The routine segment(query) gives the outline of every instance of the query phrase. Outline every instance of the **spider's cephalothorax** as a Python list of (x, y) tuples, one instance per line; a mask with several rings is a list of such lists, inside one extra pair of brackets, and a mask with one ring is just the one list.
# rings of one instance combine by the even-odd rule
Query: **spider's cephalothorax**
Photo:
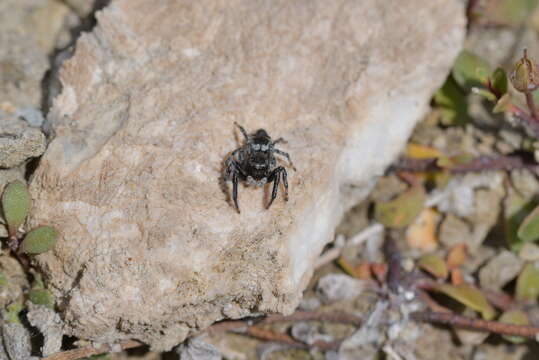
[(226, 180), (231, 180), (233, 185), (232, 196), (233, 200), (238, 213), (240, 212), (238, 204), (237, 195), (238, 185), (239, 181), (245, 181), (248, 185), (262, 186), (273, 181), (273, 188), (270, 200), (266, 208), (269, 208), (276, 197), (281, 177), (282, 178), (285, 191), (285, 200), (288, 200), (288, 186), (286, 169), (282, 166), (277, 166), (275, 154), (283, 156), (287, 159), (293, 169), (295, 170), (288, 153), (275, 148), (274, 145), (285, 140), (281, 138), (273, 141), (264, 129), (260, 129), (250, 135), (248, 135), (244, 128), (238, 124), (234, 123), (241, 131), (245, 139), (245, 144), (231, 153), (225, 162), (224, 176)]

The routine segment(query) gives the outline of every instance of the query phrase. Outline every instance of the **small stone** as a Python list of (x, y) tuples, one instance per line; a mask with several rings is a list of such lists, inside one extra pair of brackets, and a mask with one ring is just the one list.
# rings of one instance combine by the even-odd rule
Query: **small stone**
[(480, 189), (475, 192), (475, 212), (468, 218), (473, 225), (473, 237), (466, 241), (466, 242), (471, 253), (474, 253), (484, 240), (493, 227), (497, 223), (502, 207), (502, 201), (505, 195), (505, 192), (501, 186), (499, 188), (485, 189)]
[[(537, 351), (530, 350), (529, 346), (517, 346), (515, 345), (511, 346), (504, 342), (500, 342), (499, 344), (492, 344), (487, 341), (480, 344), (474, 348), (472, 360), (531, 360), (537, 358), (533, 354)], [(539, 337), (535, 339), (539, 342)]]
[(341, 300), (346, 300), (355, 298), (361, 294), (364, 290), (366, 285), (365, 281), (357, 279), (347, 275), (341, 274), (329, 274), (322, 277), (317, 284), (317, 291), (320, 295), (323, 302), (328, 303)]
[(58, 313), (51, 309), (44, 306), (34, 304), (30, 302), (26, 302), (29, 309), (27, 314), (27, 318), (31, 325), (35, 327), (40, 331), (44, 338), (43, 345), (41, 350), (44, 357), (60, 351), (62, 345), (63, 331), (63, 323)]
[(532, 197), (538, 193), (539, 193), (539, 181), (534, 173), (526, 169), (517, 169), (510, 172), (511, 179), (511, 183), (514, 187), (522, 196), (527, 197)]
[(440, 226), (439, 235), (439, 240), (445, 247), (450, 248), (466, 241), (466, 239), (470, 239), (472, 234), (470, 227), (467, 223), (458, 217), (452, 214), (447, 214), (442, 222)]
[(534, 262), (539, 260), (539, 246), (535, 243), (527, 242), (523, 244), (523, 245), (519, 252), (519, 257), (524, 261)]
[(405, 191), (407, 188), (407, 184), (394, 175), (390, 175), (388, 176), (384, 176), (378, 179), (376, 186), (370, 195), (371, 199), (376, 202), (383, 202), (390, 201), (391, 199)]
[(313, 323), (302, 322), (298, 322), (293, 325), (291, 329), (291, 335), (296, 339), (307, 344), (311, 345), (318, 341), (329, 342), (333, 341), (335, 339), (330, 335), (321, 333), (319, 326)]
[(28, 108), (23, 108), (16, 111), (15, 116), (19, 117), (25, 120), (30, 126), (40, 128), (42, 125), (44, 121), (43, 113), (38, 109), (30, 107), (26, 107)]
[[(466, 242), (471, 253), (475, 252), (484, 240), (491, 229), (496, 224), (501, 208), (501, 202), (506, 193), (503, 184), (504, 174), (500, 172), (496, 173), (490, 173), (468, 174), (464, 176), (454, 177), (444, 189), (437, 189), (433, 191), (426, 202), (426, 206), (437, 206), (439, 211), (455, 215), (469, 221), (471, 225), (470, 236), (461, 237), (459, 242)], [(446, 225), (442, 224), (442, 230), (448, 230), (453, 233), (452, 229)], [(442, 243), (449, 241), (447, 236), (442, 236)]]
[[(3, 309), (8, 305), (16, 301), (23, 295), (23, 291), (27, 289), (29, 285), (25, 271), (17, 260), (10, 256), (0, 255), (0, 272), (6, 280), (6, 286), (0, 286), (0, 308)], [(1, 224), (0, 227), (4, 227)]]
[(385, 330), (381, 325), (382, 319), (387, 319), (387, 311), (388, 303), (383, 301), (378, 301), (372, 311), (366, 317), (364, 324), (352, 335), (343, 341), (339, 349), (339, 360), (346, 360), (358, 359), (371, 360), (379, 359), (379, 350), (384, 339), (384, 334)]
[(504, 153), (508, 153), (516, 150), (521, 148), (522, 144), (523, 138), (522, 134), (511, 129), (502, 129), (498, 131), (498, 135), (504, 140), (499, 142), (505, 144), (506, 148)]
[(299, 309), (306, 311), (312, 311), (317, 309), (321, 306), (321, 302), (319, 298), (314, 296), (310, 296), (308, 297), (304, 297), (301, 301), (299, 305)]
[(474, 345), (474, 346), (482, 344), (485, 340), (490, 334), (488, 332), (465, 329), (458, 328), (460, 329), (455, 329), (455, 332), (458, 338), (463, 344), (470, 345)]
[(479, 276), (480, 283), (482, 288), (498, 291), (502, 289), (506, 284), (515, 278), (519, 273), (522, 267), (522, 260), (513, 253), (507, 250), (504, 250), (496, 256), (480, 269)]
[[(10, 103), (17, 107), (39, 107), (41, 99), (41, 81), (49, 65), (47, 55), (42, 51), (34, 40), (16, 31), (6, 31), (5, 26), (0, 26), (0, 101)], [(4, 4), (4, 0), (0, 2), (0, 24), (2, 24), (2, 8)], [(11, 11), (7, 10), (5, 12), (11, 14)]]
[[(55, 41), (59, 34), (63, 29), (64, 20), (66, 16), (70, 11), (63, 1), (49, 0), (2, 0), (0, 3), (0, 24), (2, 32), (10, 32), (27, 39), (34, 44), (34, 48), (46, 56), (54, 50)], [(21, 63), (25, 60), (21, 58)], [(94, 2), (89, 0), (88, 3)]]
[(104, 1), (96, 0), (65, 0), (63, 1), (71, 7), (71, 8), (75, 10), (78, 15), (82, 18), (87, 17), (95, 8), (97, 3), (104, 3)]
[(32, 348), (31, 345), (31, 336), (30, 331), (21, 324), (4, 322), (2, 325), (2, 338), (5, 350), (9, 356), (9, 360), (38, 360), (40, 359), (31, 355)]
[(477, 173), (467, 174), (463, 176), (456, 176), (451, 179), (447, 186), (442, 189), (436, 189), (430, 193), (425, 206), (430, 207), (436, 206), (440, 212), (450, 213), (463, 218), (473, 216), (477, 206), (483, 205), (475, 199), (475, 191), (481, 189), (489, 189), (494, 190), (498, 193), (503, 194), (503, 183), (504, 175), (500, 172), (494, 173)]
[(45, 135), (38, 129), (30, 127), (27, 123), (19, 119), (7, 118), (2, 118), (0, 113), (0, 122), (2, 122), (2, 127), (0, 130), (0, 168), (12, 168), (21, 164), (27, 159), (41, 155), (45, 151), (46, 145)]
[(497, 255), (497, 251), (494, 248), (485, 246), (481, 246), (476, 249), (472, 256), (469, 256), (462, 266), (465, 274), (472, 274), (476, 272), (478, 268), (484, 265), (490, 259)]
[(218, 360), (223, 359), (218, 349), (212, 345), (205, 342), (197, 338), (193, 338), (188, 340), (185, 344), (181, 344), (176, 351), (179, 354), (180, 360)]

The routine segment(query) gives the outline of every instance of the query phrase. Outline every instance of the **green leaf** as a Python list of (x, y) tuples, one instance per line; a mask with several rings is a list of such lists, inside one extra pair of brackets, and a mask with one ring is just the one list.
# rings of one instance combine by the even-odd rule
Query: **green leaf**
[(506, 93), (499, 99), (494, 107), (493, 106), (492, 112), (495, 114), (501, 113), (506, 111), (507, 110), (509, 105), (511, 105), (511, 98), (509, 93)]
[(508, 80), (506, 72), (501, 68), (497, 68), (493, 73), (491, 76), (490, 81), (492, 89), (498, 93), (496, 94), (500, 97), (507, 93), (508, 89)]
[(494, 308), (489, 304), (481, 291), (471, 285), (465, 284), (457, 285), (441, 284), (436, 287), (436, 289), (457, 301), (470, 308), (481, 313), (482, 317), (487, 320), (494, 318), (495, 314)]
[(474, 160), (474, 156), (470, 154), (464, 153), (462, 153), (457, 155), (449, 157), (445, 156), (438, 158), (436, 164), (440, 167), (446, 169), (450, 169), (456, 166), (466, 164)]
[(532, 263), (527, 263), (524, 267), (517, 279), (516, 292), (516, 296), (517, 300), (531, 303), (536, 301), (539, 295), (539, 269)]
[(4, 316), (5, 321), (12, 323), (21, 323), (19, 316), (19, 313), (23, 310), (23, 306), (21, 302), (16, 302), (7, 306), (5, 311)]
[(474, 87), (486, 87), (491, 72), (488, 63), (475, 54), (467, 50), (463, 50), (457, 58), (452, 70), (452, 74), (455, 80), (464, 90), (469, 91)]
[(474, 87), (471, 89), (472, 93), (473, 93), (481, 96), (492, 102), (496, 102), (498, 100), (497, 99), (496, 95), (489, 90), (487, 89), (475, 87)]
[[(524, 311), (517, 309), (513, 310), (509, 310), (503, 313), (499, 319), (499, 322), (510, 324), (521, 325), (529, 325), (529, 320), (527, 315)], [(516, 336), (510, 336), (504, 335), (503, 337), (507, 340), (515, 344), (519, 344), (527, 341), (527, 339), (522, 337)]]
[(442, 115), (442, 123), (445, 125), (463, 125), (469, 122), (470, 118), (468, 115), (468, 106), (465, 94), (456, 83), (452, 77), (449, 77), (441, 88), (434, 94), (434, 101)]
[(41, 274), (34, 271), (31, 271), (34, 277), (32, 284), (32, 288), (35, 289), (44, 289), (45, 287)]
[(517, 25), (521, 24), (527, 20), (533, 12), (539, 2), (536, 0), (502, 0), (495, 2), (495, 5), (488, 15), (491, 21), (513, 25)]
[(539, 103), (539, 90), (536, 90), (532, 92), (533, 99), (535, 104), (536, 104), (536, 107)]
[(389, 202), (378, 202), (375, 206), (375, 217), (377, 221), (388, 227), (395, 228), (402, 228), (410, 225), (419, 214), (423, 208), (426, 197), (425, 190), (419, 186), (414, 186)]
[(520, 226), (517, 233), (518, 237), (524, 242), (531, 242), (539, 239), (539, 207), (536, 207), (524, 220)]
[(434, 276), (443, 279), (447, 278), (448, 274), (448, 270), (445, 262), (442, 258), (437, 255), (433, 254), (426, 254), (421, 257), (418, 262), (418, 267), (428, 272)]
[(21, 250), (28, 254), (40, 254), (49, 250), (53, 248), (57, 240), (58, 235), (57, 231), (53, 228), (48, 226), (41, 226), (29, 232), (25, 237), (21, 245)]
[(55, 300), (52, 294), (48, 289), (38, 288), (34, 288), (29, 291), (28, 295), (28, 299), (33, 303), (38, 305), (42, 305), (52, 309), (54, 308)]
[(505, 232), (506, 239), (510, 249), (515, 252), (519, 251), (525, 242), (517, 235), (520, 227), (524, 220), (532, 211), (537, 206), (536, 202), (510, 188), (504, 202)]
[(8, 283), (8, 281), (6, 277), (3, 273), (0, 273), (0, 286), (6, 286)]
[(8, 231), (10, 236), (14, 236), (19, 228), (24, 222), (28, 214), (31, 204), (31, 199), (26, 185), (20, 181), (16, 181), (7, 185), (3, 193), (2, 200), (2, 206), (5, 219), (8, 226)]

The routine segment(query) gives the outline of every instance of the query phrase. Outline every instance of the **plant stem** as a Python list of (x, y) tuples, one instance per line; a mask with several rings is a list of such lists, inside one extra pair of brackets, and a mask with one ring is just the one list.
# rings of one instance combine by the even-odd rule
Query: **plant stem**
[[(97, 355), (105, 353), (112, 351), (109, 345), (102, 345), (98, 347), (89, 346), (82, 348), (75, 349), (57, 353), (44, 358), (41, 360), (73, 360), (85, 358), (93, 355)], [(144, 345), (137, 341), (131, 340), (122, 342), (119, 344), (123, 350), (138, 347)]]
[(416, 321), (435, 323), (439, 323), (481, 331), (485, 331), (502, 335), (519, 336), (531, 338), (535, 338), (539, 333), (539, 327), (523, 325), (518, 325), (472, 318), (467, 317), (451, 313), (443, 312), (422, 311), (412, 313), (410, 317)]
[(453, 174), (472, 172), (487, 171), (509, 170), (525, 168), (528, 169), (535, 169), (539, 166), (535, 162), (520, 155), (502, 155), (498, 156), (480, 156), (466, 163), (457, 165), (447, 168), (443, 168), (437, 165), (435, 158), (427, 159), (420, 159), (402, 158), (392, 166), (390, 170), (399, 172), (403, 171), (412, 172), (439, 171), (446, 170)]
[(537, 110), (534, 101), (533, 96), (531, 92), (527, 92), (525, 93), (527, 105), (530, 111), (531, 115), (532, 118), (535, 123), (539, 123), (539, 118), (537, 114)]

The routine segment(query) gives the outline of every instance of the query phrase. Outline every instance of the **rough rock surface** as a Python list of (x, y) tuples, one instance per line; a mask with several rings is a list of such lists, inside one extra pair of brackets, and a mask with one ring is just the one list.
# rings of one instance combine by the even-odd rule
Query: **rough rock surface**
[(46, 145), (45, 135), (37, 128), (30, 127), (28, 123), (15, 117), (4, 116), (0, 110), (0, 122), (2, 126), (0, 129), (0, 169), (5, 168), (9, 169), (20, 165), (29, 158), (39, 156), (45, 151)]
[(31, 325), (39, 330), (39, 331), (43, 336), (43, 345), (41, 349), (42, 356), (46, 357), (60, 351), (62, 345), (63, 333), (63, 323), (58, 313), (53, 310), (41, 305), (36, 305), (28, 301), (29, 312), (27, 314), (27, 318)]
[(51, 0), (1, 0), (0, 5), (0, 103), (9, 103), (16, 107), (25, 107), (30, 106), (37, 107), (41, 105), (41, 80), (49, 66), (48, 55), (54, 48), (55, 42), (61, 31), (64, 20), (70, 10), (61, 1)]
[[(30, 225), (48, 222), (63, 233), (54, 251), (37, 258), (61, 304), (69, 333), (105, 343), (122, 338), (138, 338), (158, 349), (168, 349), (184, 339), (192, 329), (201, 329), (222, 318), (236, 318), (259, 312), (291, 312), (297, 305), (312, 272), (312, 265), (333, 232), (344, 211), (367, 194), (376, 178), (399, 153), (416, 121), (426, 112), (431, 94), (442, 83), (460, 47), (465, 30), (461, 0), (360, 1), (346, 0), (252, 1), (171, 1), (117, 0), (98, 15), (99, 26), (79, 40), (74, 57), (65, 63), (62, 73), (63, 91), (56, 99), (48, 119), (55, 135), (32, 181), (34, 209)], [(286, 204), (280, 196), (269, 210), (264, 210), (264, 191), (240, 186), (241, 216), (231, 206), (219, 182), (223, 159), (236, 148), (241, 137), (232, 126), (235, 120), (251, 131), (263, 127), (273, 136), (289, 140), (280, 147), (291, 154), (298, 172), (289, 171), (290, 199)]]

